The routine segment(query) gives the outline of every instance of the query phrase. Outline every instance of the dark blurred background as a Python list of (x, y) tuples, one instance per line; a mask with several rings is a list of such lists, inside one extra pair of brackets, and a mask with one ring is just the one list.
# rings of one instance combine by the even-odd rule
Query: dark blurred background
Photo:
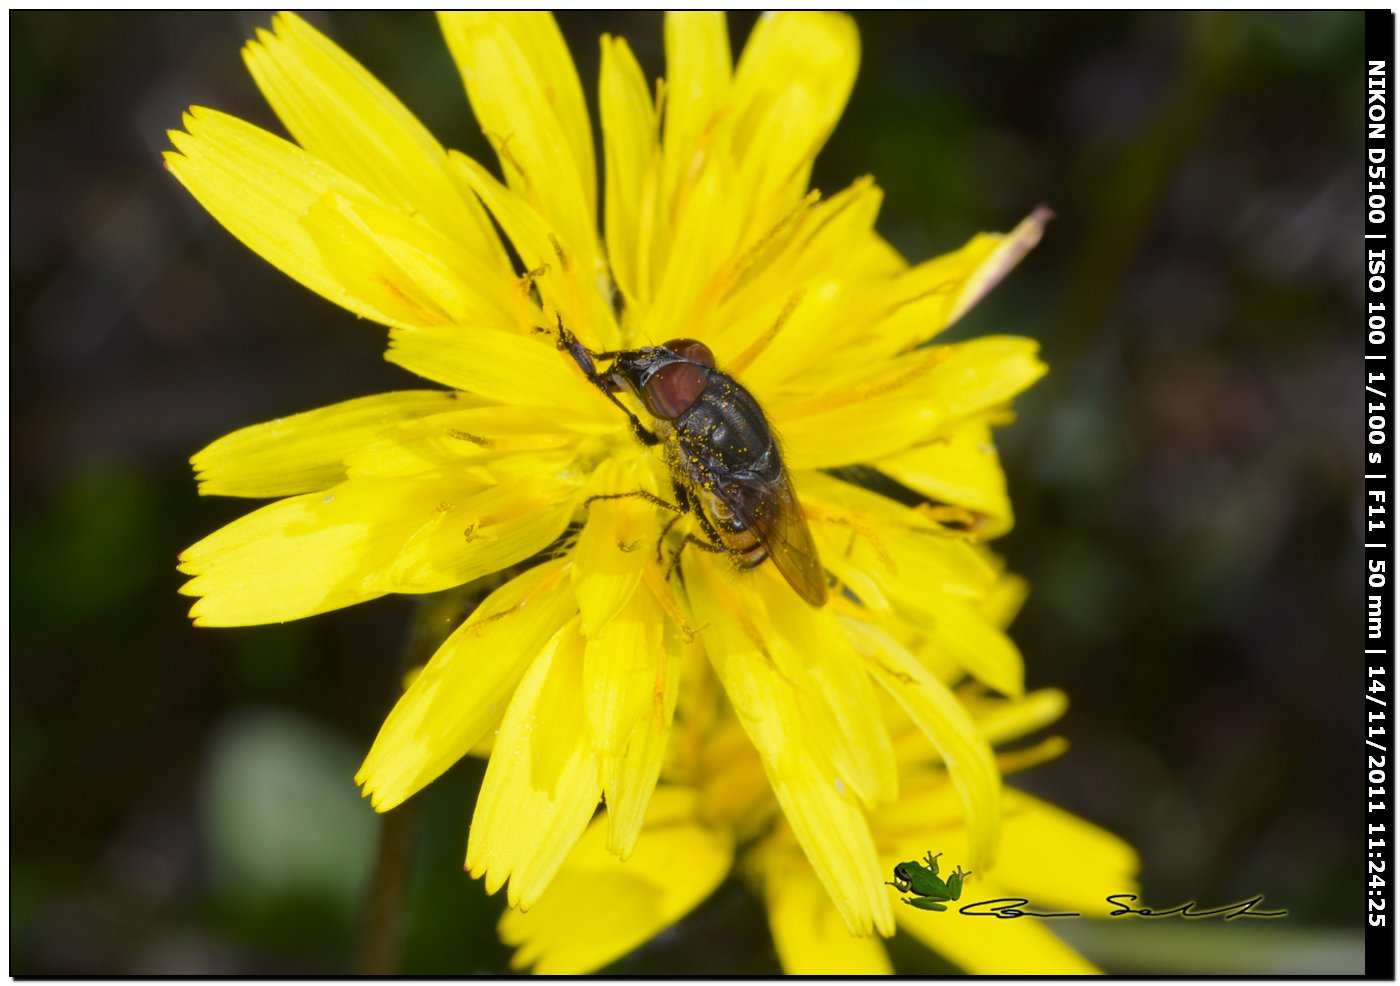
[[(980, 13), (861, 16), (863, 64), (850, 107), (819, 162), (813, 183), (829, 193), (870, 172), (887, 192), (880, 230), (914, 261), (954, 248), (978, 230), (1007, 230), (1041, 201), (1058, 212), (1041, 246), (956, 332), (1033, 335), (1053, 372), (1017, 403), (1019, 422), (999, 434), (1019, 524), (997, 547), (1034, 587), (1013, 633), (1026, 655), (1029, 685), (1067, 689), (1069, 754), (1015, 780), (1129, 839), (1141, 852), (1148, 903), (1227, 902), (1259, 894), (1291, 914), (1285, 922), (1061, 922), (1056, 929), (1115, 972), (1359, 972), (1362, 901), (1360, 480), (1363, 16), (1358, 13)], [(350, 780), (393, 699), (413, 601), (392, 598), (288, 625), (195, 631), (173, 567), (176, 553), (252, 505), (197, 497), (187, 457), (212, 439), (247, 424), (416, 381), (381, 359), (385, 334), (298, 287), (219, 228), (161, 167), (160, 154), (188, 104), (210, 105), (279, 131), (237, 53), (265, 14), (11, 13), (11, 970), (15, 974), (341, 973), (356, 968), (356, 927), (380, 824)], [(502, 905), (460, 871), (480, 765), (466, 762), (417, 797), (404, 972), (468, 972), (505, 968), (493, 925)], [(489, 159), (432, 16), (349, 14), (310, 18), (391, 87), (446, 145)], [(681, 926), (614, 968), (616, 972), (778, 972), (760, 905), (733, 881)], [(657, 14), (561, 16), (593, 105), (601, 32), (625, 35), (651, 77), (664, 73)], [(897, 939), (892, 949), (903, 971), (946, 969), (918, 945)], [(754, 15), (730, 19), (736, 56)]]

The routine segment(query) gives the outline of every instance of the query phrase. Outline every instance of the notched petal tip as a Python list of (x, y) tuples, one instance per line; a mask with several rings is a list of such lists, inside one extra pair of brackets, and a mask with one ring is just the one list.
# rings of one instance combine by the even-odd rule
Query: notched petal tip
[(369, 771), (363, 765), (355, 777), (355, 782), (360, 788), (360, 797), (369, 799), (372, 810), (380, 814), (385, 813), (397, 807), (403, 802), (406, 798), (387, 799), (382, 796), (371, 779)]

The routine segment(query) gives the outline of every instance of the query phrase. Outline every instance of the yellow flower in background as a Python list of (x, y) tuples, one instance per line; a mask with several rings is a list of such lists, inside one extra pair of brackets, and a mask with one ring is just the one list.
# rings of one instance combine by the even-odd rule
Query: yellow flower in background
[[(582, 974), (599, 969), (656, 936), (702, 902), (735, 869), (764, 901), (777, 954), (786, 973), (808, 975), (880, 975), (894, 971), (879, 939), (852, 936), (786, 824), (778, 820), (761, 764), (732, 716), (709, 724), (703, 714), (687, 717), (680, 742), (673, 744), (635, 855), (625, 864), (607, 852), (601, 819), (590, 826), (537, 906), (527, 913), (508, 910), (500, 922), (501, 939), (517, 948), (511, 966), (544, 974)], [(960, 905), (1003, 897), (1026, 897), (1033, 908), (1103, 915), (1106, 894), (1136, 892), (1136, 853), (1116, 837), (1040, 799), (1008, 788), (1005, 792), (1004, 848), (998, 863), (968, 877), (960, 901), (937, 914), (899, 904), (894, 911), (899, 927), (967, 972), (977, 974), (1092, 974), (1099, 971), (1053, 933), (1053, 923), (1031, 918), (1004, 920), (960, 914)], [(937, 851), (948, 868), (967, 857), (972, 843), (945, 765), (930, 758), (915, 724), (893, 712), (890, 723), (900, 767), (900, 798), (873, 811), (870, 824), (886, 879), (896, 863)], [(960, 692), (983, 738), (995, 744), (1016, 739), (1060, 717), (1066, 704), (1062, 693), (1045, 689), (1018, 699), (995, 699), (972, 688)], [(1003, 771), (1019, 770), (1059, 754), (1066, 744), (1053, 737), (998, 758)]]
[[(276, 499), (191, 547), (180, 558), (196, 624), (224, 627), (294, 620), (391, 593), (430, 593), (505, 571), (509, 576), (440, 647), (392, 710), (357, 777), (378, 811), (394, 808), (486, 739), (494, 745), (467, 844), (467, 868), (522, 911), (537, 903), (604, 800), (607, 813), (587, 836), (621, 860), (655, 850), (641, 834), (676, 807), (672, 792), (654, 796), (690, 657), (708, 662), (795, 840), (849, 933), (894, 932), (887, 870), (868, 813), (898, 801), (897, 763), (877, 684), (940, 754), (964, 824), (969, 865), (991, 866), (1001, 824), (1000, 776), (989, 745), (946, 682), (965, 674), (1010, 697), (1022, 694), (1021, 657), (986, 609), (1002, 583), (998, 562), (976, 542), (1007, 530), (1012, 518), (990, 433), (1013, 397), (1045, 372), (1032, 341), (1008, 336), (925, 346), (983, 296), (1037, 240), (1046, 215), (1038, 212), (1007, 236), (979, 235), (958, 251), (911, 267), (873, 229), (881, 192), (866, 178), (825, 199), (807, 187), (813, 160), (843, 110), (859, 61), (855, 24), (841, 14), (785, 13), (762, 17), (735, 65), (722, 14), (674, 14), (665, 21), (667, 79), (652, 91), (625, 42), (604, 36), (599, 86), (604, 191), (600, 234), (593, 134), (573, 61), (549, 15), (449, 13), (440, 20), (478, 121), (497, 151), (500, 174), (438, 144), (400, 102), (347, 55), (299, 18), (283, 13), (243, 51), (249, 70), (296, 143), (207, 108), (190, 109), (166, 166), (233, 235), (308, 288), (389, 329), (388, 360), (450, 389), (407, 390), (349, 401), (234, 432), (194, 456), (202, 493)], [(557, 318), (591, 350), (619, 350), (685, 336), (702, 340), (760, 401), (773, 425), (831, 583), (827, 606), (812, 608), (767, 564), (743, 574), (726, 558), (689, 549), (676, 573), (655, 548), (674, 515), (638, 497), (586, 502), (593, 495), (670, 492), (666, 465), (546, 332)], [(927, 501), (912, 508), (822, 470), (876, 469)], [(672, 546), (699, 530), (688, 516), (666, 534)]]

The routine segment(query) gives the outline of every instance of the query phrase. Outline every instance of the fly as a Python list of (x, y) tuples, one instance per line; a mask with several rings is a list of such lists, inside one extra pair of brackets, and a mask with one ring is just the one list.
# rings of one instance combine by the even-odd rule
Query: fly
[[(813, 606), (823, 606), (828, 595), (825, 574), (804, 515), (782, 461), (778, 443), (757, 401), (732, 377), (716, 368), (712, 351), (696, 339), (674, 339), (661, 346), (592, 353), (559, 323), (557, 346), (571, 354), (588, 379), (627, 415), (635, 435), (645, 446), (661, 445), (678, 504), (659, 503), (695, 516), (710, 543), (687, 534), (686, 541), (711, 551), (729, 553), (742, 568), (754, 568), (769, 557), (798, 595)], [(650, 430), (615, 395), (622, 388), (636, 397), (654, 421)], [(596, 362), (610, 361), (601, 373)]]

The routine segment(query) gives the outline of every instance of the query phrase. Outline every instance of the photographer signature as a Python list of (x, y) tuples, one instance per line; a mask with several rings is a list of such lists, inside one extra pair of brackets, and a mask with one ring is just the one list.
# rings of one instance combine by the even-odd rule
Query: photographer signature
[[(1286, 910), (1254, 910), (1263, 900), (1263, 894), (1212, 908), (1200, 909), (1197, 902), (1190, 901), (1168, 909), (1160, 910), (1142, 906), (1132, 906), (1140, 901), (1138, 895), (1130, 893), (1108, 894), (1105, 899), (1111, 907), (1106, 916), (1111, 918), (1129, 916), (1148, 918), (1179, 917), (1189, 919), (1220, 918), (1228, 922), (1237, 918), (1276, 919), (1288, 915)], [(1056, 918), (1082, 917), (1080, 912), (1041, 912), (1023, 909), (1030, 901), (1023, 897), (1003, 897), (970, 903), (959, 908), (959, 913), (969, 916), (1011, 919), (1023, 917)]]
[[(939, 854), (929, 851), (923, 860), (904, 861), (893, 867), (894, 880), (886, 882), (901, 894), (910, 895), (900, 898), (906, 905), (925, 910), (943, 912), (961, 898), (963, 890), (972, 873), (959, 866), (944, 878), (940, 873)], [(1203, 910), (1194, 900), (1168, 909), (1158, 910), (1143, 906), (1131, 906), (1141, 899), (1133, 892), (1106, 895), (1105, 901), (1114, 908), (1106, 913), (1109, 918), (1128, 916), (1147, 918), (1181, 917), (1186, 919), (1219, 918), (1228, 921), (1238, 918), (1276, 919), (1288, 915), (1286, 910), (1264, 911), (1253, 909), (1263, 901), (1263, 895)], [(1082, 917), (1080, 912), (1040, 912), (1023, 909), (1030, 901), (1024, 897), (1000, 897), (967, 904), (959, 907), (959, 913), (972, 917), (988, 917), (1005, 920), (1023, 917), (1056, 918)]]

